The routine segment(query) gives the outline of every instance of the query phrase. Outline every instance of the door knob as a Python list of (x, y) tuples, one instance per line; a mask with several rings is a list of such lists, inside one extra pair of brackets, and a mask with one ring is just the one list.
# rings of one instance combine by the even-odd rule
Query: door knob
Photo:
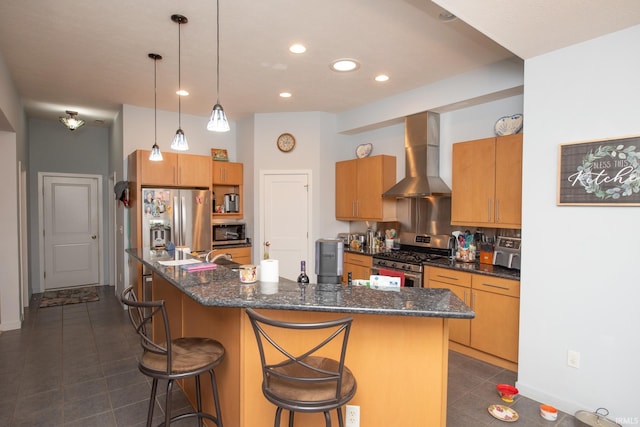
[(94, 241), (97, 237), (96, 235), (92, 235), (91, 237)]

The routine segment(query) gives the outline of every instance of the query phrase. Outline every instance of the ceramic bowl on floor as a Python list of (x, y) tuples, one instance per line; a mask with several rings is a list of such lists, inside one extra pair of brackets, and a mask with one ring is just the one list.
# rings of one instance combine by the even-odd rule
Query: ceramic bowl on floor
[(513, 402), (514, 398), (518, 393), (518, 389), (515, 387), (508, 384), (497, 384), (496, 388), (502, 400), (509, 403)]
[(557, 409), (552, 406), (543, 404), (541, 405), (540, 406), (540, 414), (545, 420), (554, 421), (557, 419), (558, 412)]

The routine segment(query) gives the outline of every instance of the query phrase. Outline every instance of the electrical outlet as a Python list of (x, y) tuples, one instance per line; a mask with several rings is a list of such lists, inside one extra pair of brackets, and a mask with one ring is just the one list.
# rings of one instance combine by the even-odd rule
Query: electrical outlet
[(360, 427), (360, 406), (354, 405), (346, 405), (345, 410), (345, 427)]
[(567, 362), (568, 366), (575, 368), (579, 368), (580, 366), (580, 353), (576, 351), (570, 350), (569, 349), (567, 356)]

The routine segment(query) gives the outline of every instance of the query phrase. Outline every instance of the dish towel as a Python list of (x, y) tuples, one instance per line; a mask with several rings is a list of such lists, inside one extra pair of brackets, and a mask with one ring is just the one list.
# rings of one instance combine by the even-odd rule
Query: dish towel
[(401, 281), (400, 284), (401, 287), (404, 287), (405, 276), (404, 272), (399, 272), (394, 270), (384, 269), (379, 269), (379, 275), (386, 276), (395, 277), (399, 277)]

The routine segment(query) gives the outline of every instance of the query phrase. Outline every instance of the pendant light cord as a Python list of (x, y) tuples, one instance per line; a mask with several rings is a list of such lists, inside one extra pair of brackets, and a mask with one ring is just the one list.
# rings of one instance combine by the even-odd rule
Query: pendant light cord
[(157, 144), (157, 56), (153, 58), (154, 60), (154, 144)]
[(219, 13), (219, 0), (216, 0), (217, 9), (216, 13), (217, 21), (216, 23), (217, 33), (216, 39), (217, 43), (217, 99), (216, 103), (219, 104), (219, 95), (220, 89), (219, 91), (220, 73), (220, 57), (219, 52), (220, 38), (219, 33), (220, 35)]
[(181, 96), (182, 98), (181, 89), (181, 26), (182, 22), (178, 22), (179, 36), (179, 89), (178, 93), (179, 99), (179, 129), (181, 129)]

